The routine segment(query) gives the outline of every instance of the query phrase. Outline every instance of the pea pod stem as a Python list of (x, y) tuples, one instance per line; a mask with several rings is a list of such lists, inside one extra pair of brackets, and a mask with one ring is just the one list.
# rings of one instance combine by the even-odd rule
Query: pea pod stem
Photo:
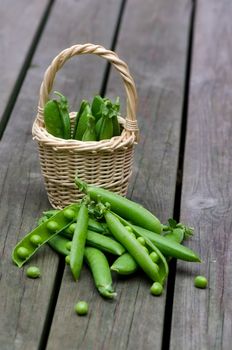
[(80, 209), (77, 216), (77, 224), (76, 224), (71, 246), (70, 257), (70, 268), (74, 278), (76, 280), (79, 278), (83, 262), (85, 244), (86, 240), (88, 224), (88, 209), (84, 201), (81, 205)]
[(75, 179), (75, 183), (80, 190), (88, 194), (93, 201), (98, 202), (99, 200), (104, 204), (109, 203), (110, 205), (111, 211), (117, 214), (121, 217), (137, 225), (145, 228), (149, 230), (157, 233), (161, 233), (162, 229), (162, 225), (159, 220), (149, 211), (139, 204), (117, 194), (102, 188), (94, 186), (88, 185), (77, 177)]

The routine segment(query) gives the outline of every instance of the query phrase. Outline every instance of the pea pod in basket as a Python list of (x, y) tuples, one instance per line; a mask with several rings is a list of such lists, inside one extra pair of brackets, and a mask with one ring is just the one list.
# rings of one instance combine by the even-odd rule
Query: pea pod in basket
[(76, 217), (79, 210), (79, 204), (73, 204), (60, 211), (45, 222), (38, 226), (24, 237), (15, 247), (12, 254), (12, 260), (18, 267), (22, 267), (37, 251), (42, 245), (46, 243), (51, 239), (58, 234), (72, 223)]

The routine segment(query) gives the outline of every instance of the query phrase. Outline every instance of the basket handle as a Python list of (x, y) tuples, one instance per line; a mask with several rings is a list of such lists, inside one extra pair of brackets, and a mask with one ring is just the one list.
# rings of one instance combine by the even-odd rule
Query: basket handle
[(50, 93), (52, 89), (56, 73), (60, 70), (66, 61), (76, 55), (89, 54), (95, 54), (109, 61), (116, 69), (120, 74), (123, 80), (126, 92), (127, 98), (127, 113), (125, 129), (131, 132), (134, 132), (138, 137), (138, 129), (136, 116), (137, 98), (137, 94), (135, 84), (133, 79), (130, 74), (127, 64), (119, 58), (115, 52), (108, 50), (101, 46), (88, 43), (83, 45), (75, 45), (60, 52), (53, 60), (50, 65), (45, 72), (43, 81), (40, 88), (40, 94), (38, 108), (38, 112), (41, 118), (43, 118), (43, 108), (48, 99)]

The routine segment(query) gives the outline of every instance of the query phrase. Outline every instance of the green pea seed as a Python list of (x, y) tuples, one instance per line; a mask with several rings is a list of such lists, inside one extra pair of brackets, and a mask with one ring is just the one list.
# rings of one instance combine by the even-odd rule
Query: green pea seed
[(67, 250), (71, 250), (71, 248), (72, 242), (70, 241), (66, 243), (66, 246)]
[(57, 222), (53, 221), (49, 221), (47, 224), (47, 228), (50, 230), (48, 231), (55, 232), (59, 229), (59, 226)]
[(157, 263), (159, 261), (159, 257), (157, 253), (155, 252), (151, 252), (150, 255), (150, 257), (154, 263)]
[(35, 266), (31, 266), (30, 268), (29, 266), (26, 272), (27, 277), (32, 278), (36, 278), (40, 277), (41, 273), (40, 274), (40, 270), (39, 268)]
[(156, 296), (160, 296), (162, 294), (163, 290), (163, 286), (158, 282), (154, 282), (151, 287), (150, 290), (151, 294)]
[(41, 236), (40, 236), (36, 234), (35, 234), (30, 237), (30, 241), (33, 245), (38, 246), (42, 243), (42, 240)]
[(128, 232), (133, 232), (133, 229), (129, 226), (125, 226), (125, 228), (126, 228)]
[(86, 315), (88, 312), (89, 306), (88, 308), (88, 303), (84, 301), (80, 301), (75, 305), (74, 309), (78, 315)]
[(196, 276), (194, 280), (194, 286), (198, 288), (205, 289), (207, 287), (208, 283), (208, 281), (206, 277), (199, 275), (200, 276)]
[(67, 265), (70, 265), (70, 255), (68, 255), (65, 257), (65, 261)]
[(69, 231), (70, 233), (74, 233), (74, 232), (76, 225), (75, 223), (71, 224), (69, 227)]
[(70, 220), (74, 219), (75, 215), (75, 212), (71, 209), (68, 209), (64, 210), (63, 214), (65, 218), (69, 219)]
[(29, 254), (29, 250), (27, 248), (23, 247), (19, 247), (17, 250), (17, 255), (22, 259), (23, 259), (27, 258)]
[(137, 238), (137, 241), (143, 246), (145, 246), (146, 242), (144, 238), (140, 236), (140, 237)]

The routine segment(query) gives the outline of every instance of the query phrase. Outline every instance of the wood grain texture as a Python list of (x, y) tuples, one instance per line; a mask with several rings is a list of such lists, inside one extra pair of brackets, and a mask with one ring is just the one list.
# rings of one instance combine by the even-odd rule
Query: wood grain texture
[[(166, 1), (150, 0), (143, 4), (140, 0), (127, 1), (116, 49), (120, 57), (127, 62), (137, 84), (139, 99), (139, 106), (138, 117), (141, 130), (141, 140), (136, 149), (134, 172), (129, 192), (129, 196), (146, 206), (164, 220), (172, 216), (174, 200), (182, 107), (188, 34), (191, 5), (191, 1)], [(150, 281), (141, 275), (123, 279), (117, 279), (114, 275), (114, 284), (118, 294), (115, 301), (107, 301), (102, 299), (95, 290), (89, 272), (83, 269), (79, 283), (73, 282), (68, 267), (64, 275), (47, 347), (49, 350), (60, 349), (100, 349), (161, 349), (165, 300), (165, 294), (159, 298), (152, 297), (149, 292)], [(113, 70), (109, 80), (106, 95), (114, 98), (119, 95), (123, 98), (123, 88), (120, 79)], [(89, 302), (90, 312), (87, 317), (78, 317), (73, 310), (74, 304), (80, 299)]]
[[(1, 161), (0, 184), (1, 193), (0, 214), (0, 253), (1, 257), (0, 294), (1, 301), (0, 310), (0, 345), (1, 350), (21, 349), (26, 350), (37, 349), (40, 341), (49, 308), (57, 272), (58, 260), (57, 256), (47, 247), (41, 250), (36, 257), (32, 259), (30, 265), (37, 265), (41, 268), (42, 276), (39, 280), (30, 280), (25, 277), (25, 269), (20, 270), (11, 263), (11, 252), (16, 242), (34, 227), (36, 219), (41, 215), (42, 211), (50, 207), (47, 198), (41, 176), (39, 166), (38, 153), (35, 144), (32, 140), (31, 130), (37, 107), (39, 87), (45, 70), (56, 54), (66, 47), (74, 43), (93, 41), (100, 42), (107, 47), (110, 47), (119, 7), (119, 3), (112, 1), (101, 2), (102, 6), (110, 12), (107, 17), (99, 7), (99, 3), (90, 0), (83, 2), (71, 1), (67, 2), (61, 1), (56, 2), (49, 18), (45, 32), (35, 55), (32, 67), (29, 70), (1, 143), (0, 156)], [(94, 63), (94, 70), (88, 59), (73, 67), (68, 65), (60, 75), (57, 83), (58, 89), (69, 97), (69, 92), (73, 91), (69, 99), (73, 100), (85, 97), (89, 90), (99, 91), (105, 68), (105, 62), (97, 59)], [(102, 26), (103, 21), (108, 30)], [(90, 74), (89, 79), (85, 74)]]
[[(230, 42), (232, 27), (231, 19), (232, 5), (230, 1), (219, 1), (199, 1), (197, 7), (193, 51), (193, 56), (189, 103), (188, 123), (184, 167), (184, 178), (182, 194), (181, 220), (195, 227), (195, 237), (186, 244), (200, 253), (203, 263), (199, 264), (178, 263), (175, 289), (171, 341), (171, 349), (178, 349), (227, 350), (231, 349), (232, 311), (232, 237), (231, 233), (232, 223), (231, 211), (232, 185), (232, 79), (231, 63), (232, 55)], [(209, 287), (205, 290), (196, 289), (193, 285), (194, 277), (199, 274), (205, 275), (209, 281)]]
[(7, 103), (9, 99), (26, 57), (36, 31), (38, 27), (44, 12), (50, 0), (33, 1), (27, 0), (13, 1), (15, 0), (1, 0), (0, 21), (0, 39), (1, 43), (0, 58), (0, 74), (1, 78), (0, 91), (0, 122)]

